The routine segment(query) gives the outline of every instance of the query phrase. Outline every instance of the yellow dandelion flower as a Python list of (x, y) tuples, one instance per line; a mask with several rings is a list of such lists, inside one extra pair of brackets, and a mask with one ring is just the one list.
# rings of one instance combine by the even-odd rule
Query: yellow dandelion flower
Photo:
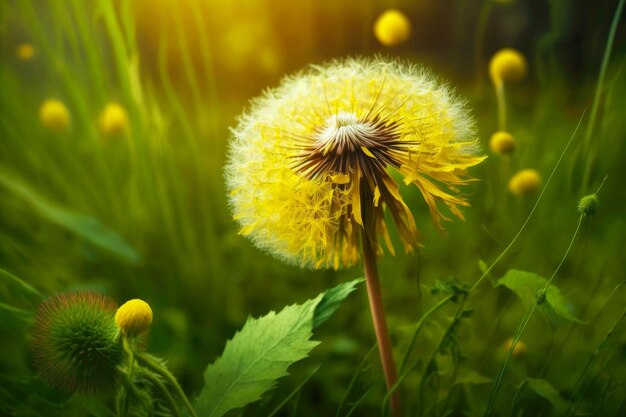
[(124, 107), (115, 102), (111, 102), (105, 106), (105, 107), (99, 118), (99, 125), (102, 132), (105, 136), (114, 136), (122, 134), (127, 130), (129, 122), (128, 119), (128, 115)]
[(364, 235), (378, 254), (382, 253), (381, 239), (390, 252), (394, 252), (383, 213), (387, 208), (395, 222), (406, 251), (412, 251), (418, 244), (420, 236), (413, 217), (388, 169), (400, 172), (406, 185), (413, 184), (419, 189), (429, 208), (434, 223), (442, 229), (442, 220), (449, 220), (440, 210), (442, 202), (454, 216), (464, 219), (459, 207), (470, 205), (459, 193), (459, 187), (470, 182), (466, 170), (484, 159), (478, 152), (474, 121), (465, 104), (447, 86), (439, 84), (429, 72), (419, 67), (376, 60), (351, 59), (315, 67), (283, 81), (280, 86), (253, 100), (251, 110), (243, 114), (233, 132), (229, 160), (225, 169), (234, 217), (241, 225), (241, 234), (249, 236), (256, 245), (292, 263), (315, 268), (349, 266), (359, 261), (360, 238)]
[(394, 9), (389, 9), (379, 16), (374, 25), (374, 34), (380, 43), (386, 46), (393, 46), (401, 43), (405, 41), (409, 38), (411, 31), (411, 24), (406, 15), (399, 11)]
[(527, 63), (525, 57), (518, 51), (512, 48), (505, 48), (498, 51), (491, 59), (489, 65), (489, 72), (492, 80), (495, 85), (498, 85), (505, 81), (517, 81), (521, 80), (526, 76), (527, 70)]
[(147, 331), (152, 323), (153, 315), (152, 311), (148, 303), (140, 299), (133, 299), (128, 301), (119, 307), (115, 315), (115, 320), (117, 325), (123, 333), (133, 335), (138, 335)]
[(32, 44), (28, 43), (21, 43), (16, 49), (16, 56), (21, 60), (25, 61), (33, 59), (33, 58), (35, 54), (35, 50)]
[(515, 174), (509, 181), (508, 186), (511, 193), (520, 196), (525, 196), (533, 194), (540, 188), (542, 181), (541, 175), (535, 169), (524, 169)]
[(490, 141), (490, 147), (493, 153), (502, 155), (509, 154), (514, 152), (516, 148), (516, 143), (512, 135), (505, 131), (497, 131), (491, 136)]
[(59, 133), (67, 130), (70, 123), (70, 115), (68, 110), (64, 103), (55, 99), (44, 100), (41, 106), (39, 114), (42, 125), (48, 129)]

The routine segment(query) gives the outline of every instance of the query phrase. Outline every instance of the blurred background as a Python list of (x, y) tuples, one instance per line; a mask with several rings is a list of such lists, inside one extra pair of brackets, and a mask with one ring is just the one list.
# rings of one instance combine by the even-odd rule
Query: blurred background
[[(547, 277), (555, 270), (575, 230), (579, 197), (595, 192), (606, 175), (597, 216), (584, 220), (581, 233), (555, 279), (575, 315), (589, 324), (555, 327), (539, 317), (533, 318), (523, 338), (527, 352), (512, 362), (500, 400), (512, 397), (516, 383), (527, 377), (544, 377), (566, 398), (587, 360), (619, 318), (626, 301), (623, 289), (613, 290), (624, 280), (625, 238), (624, 158), (626, 86), (626, 20), (618, 21), (601, 91), (595, 92), (618, 0), (510, 0), (327, 1), (247, 0), (231, 1), (103, 0), (11, 0), (0, 3), (0, 266), (46, 294), (75, 289), (97, 289), (121, 302), (140, 297), (151, 304), (155, 317), (149, 343), (150, 352), (165, 358), (189, 394), (202, 388), (202, 370), (220, 354), (226, 342), (247, 319), (314, 296), (325, 289), (363, 274), (358, 267), (339, 271), (300, 270), (281, 263), (240, 236), (229, 212), (222, 171), (228, 147), (229, 131), (249, 100), (295, 71), (336, 58), (379, 55), (427, 65), (466, 97), (474, 111), (488, 160), (470, 172), (480, 180), (470, 187), (472, 208), (465, 210), (467, 221), (448, 223), (445, 235), (433, 228), (426, 206), (416, 189), (402, 190), (425, 237), (425, 249), (416, 255), (385, 256), (380, 262), (383, 292), (398, 357), (402, 354), (421, 315), (442, 297), (430, 290), (450, 278), (471, 286), (481, 274), (481, 263), (491, 264), (523, 224), (584, 112), (582, 124), (519, 241), (489, 275), (494, 281), (510, 269), (528, 270)], [(297, 416), (333, 415), (358, 367), (375, 342), (365, 290), (361, 287), (314, 336), (323, 343), (277, 389), (289, 393), (313, 365), (324, 364), (298, 396)], [(474, 314), (462, 322), (456, 337), (469, 368), (492, 380), (504, 358), (504, 345), (522, 319), (524, 308), (512, 293), (487, 281), (469, 298)], [(497, 129), (497, 102), (487, 69), (492, 54), (504, 47), (516, 48), (527, 58), (528, 74), (524, 80), (506, 85), (507, 127), (518, 145), (514, 155), (492, 155), (488, 139)], [(602, 361), (585, 397), (588, 408), (609, 382), (622, 381), (604, 401), (606, 416), (623, 411), (626, 341), (623, 331), (611, 340), (613, 354)], [(6, 385), (31, 377), (28, 326), (14, 326), (5, 318), (0, 326), (0, 368)], [(385, 388), (376, 354), (369, 357), (351, 395), (356, 398), (372, 385), (354, 415), (378, 415)], [(373, 31), (376, 20), (389, 8), (397, 9), (410, 21), (405, 40), (384, 46)], [(475, 415), (484, 402), (491, 385), (469, 383), (449, 396), (455, 414)], [(418, 339), (416, 358), (430, 356), (456, 308), (453, 304), (439, 310)], [(507, 182), (518, 170), (534, 168), (542, 177), (540, 188), (520, 197), (509, 192)], [(281, 400), (278, 394), (246, 410), (244, 415), (264, 415)], [(425, 363), (420, 363), (402, 388), (404, 398), (411, 398)], [(535, 415), (547, 400), (529, 392), (524, 415)], [(52, 116), (44, 116), (43, 104), (51, 99), (66, 109), (47, 107)], [(293, 401), (281, 412), (289, 416), (296, 406)], [(13, 300), (24, 309), (34, 308), (25, 301)], [(6, 301), (12, 289), (0, 287)], [(434, 392), (454, 389), (443, 385)]]

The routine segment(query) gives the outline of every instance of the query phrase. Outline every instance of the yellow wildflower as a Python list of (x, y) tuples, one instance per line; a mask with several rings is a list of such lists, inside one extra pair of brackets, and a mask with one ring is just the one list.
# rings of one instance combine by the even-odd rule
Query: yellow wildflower
[(148, 330), (152, 322), (153, 314), (149, 304), (140, 299), (132, 299), (123, 304), (117, 311), (115, 315), (115, 319), (116, 323), (123, 333), (134, 335), (138, 335)]
[(516, 195), (521, 196), (529, 195), (535, 193), (540, 188), (542, 180), (541, 176), (535, 169), (524, 169), (515, 174), (509, 181), (508, 185), (510, 192)]
[(516, 143), (512, 135), (505, 131), (497, 131), (491, 136), (490, 141), (490, 147), (492, 151), (497, 154), (503, 155), (513, 153), (516, 147)]
[(400, 11), (393, 9), (389, 9), (379, 16), (374, 25), (374, 34), (381, 44), (388, 46), (393, 46), (401, 43), (405, 41), (409, 38), (411, 31), (411, 24), (408, 18)]
[(57, 132), (62, 132), (68, 129), (70, 122), (70, 115), (68, 110), (64, 103), (55, 99), (44, 100), (41, 106), (39, 114), (42, 125), (48, 129)]
[[(519, 340), (517, 344), (515, 346), (513, 350), (512, 355), (514, 357), (524, 357), (527, 352), (527, 347), (526, 343), (521, 340)], [(505, 341), (503, 345), (503, 347), (504, 353), (508, 353), (509, 349), (510, 350), (513, 343), (514, 339), (515, 338), (511, 337)]]
[(517, 50), (510, 48), (505, 48), (498, 51), (491, 59), (489, 65), (489, 72), (493, 83), (497, 86), (505, 81), (518, 81), (524, 78), (527, 72), (527, 63), (525, 57)]
[(21, 43), (16, 49), (16, 56), (21, 60), (25, 61), (33, 59), (35, 52), (33, 45), (29, 43)]
[(128, 127), (128, 116), (126, 111), (122, 106), (115, 102), (111, 102), (105, 106), (105, 108), (101, 114), (99, 120), (100, 129), (105, 136), (114, 136), (125, 132)]
[(226, 175), (234, 217), (241, 225), (241, 234), (249, 236), (256, 245), (296, 264), (318, 268), (348, 266), (358, 262), (360, 239), (363, 232), (379, 255), (383, 251), (377, 237), (381, 236), (389, 251), (393, 253), (383, 210), (389, 208), (407, 252), (418, 246), (419, 234), (413, 216), (400, 193), (399, 186), (387, 170), (392, 168), (401, 174), (406, 184), (413, 184), (421, 191), (436, 225), (441, 228), (441, 221), (449, 219), (439, 210), (438, 203), (443, 203), (454, 216), (464, 219), (459, 207), (470, 205), (459, 193), (458, 186), (468, 183), (466, 168), (480, 163), (485, 157), (479, 156), (473, 120), (463, 101), (454, 95), (448, 87), (438, 84), (430, 73), (419, 67), (376, 60), (357, 60), (349, 59), (315, 67), (283, 81), (281, 85), (252, 101), (252, 109), (240, 117), (238, 126), (234, 129)]

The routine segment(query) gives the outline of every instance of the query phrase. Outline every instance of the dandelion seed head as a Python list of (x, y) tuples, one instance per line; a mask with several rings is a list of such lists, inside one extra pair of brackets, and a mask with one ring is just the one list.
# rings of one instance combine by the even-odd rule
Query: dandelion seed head
[(541, 186), (542, 178), (538, 171), (531, 169), (523, 169), (518, 172), (509, 180), (508, 187), (511, 193), (518, 196), (527, 196), (535, 193)]
[(55, 99), (48, 99), (43, 102), (40, 108), (39, 114), (42, 125), (49, 130), (59, 133), (66, 131), (68, 129), (70, 122), (70, 115), (68, 110), (64, 103)]
[(381, 60), (350, 59), (314, 67), (284, 80), (280, 85), (252, 101), (251, 108), (240, 117), (238, 125), (233, 129), (229, 156), (225, 172), (234, 217), (241, 225), (240, 233), (251, 238), (256, 245), (291, 263), (314, 268), (349, 266), (359, 261), (360, 237), (364, 233), (380, 255), (384, 247), (394, 253), (384, 216), (385, 209), (390, 212), (406, 251), (413, 251), (420, 243), (420, 235), (412, 215), (388, 169), (399, 172), (407, 185), (414, 184), (421, 191), (436, 225), (442, 229), (442, 221), (450, 219), (440, 210), (443, 204), (453, 216), (464, 219), (459, 207), (470, 205), (460, 193), (459, 187), (468, 183), (467, 169), (485, 159), (479, 153), (474, 122), (464, 102), (429, 72), (419, 67)]

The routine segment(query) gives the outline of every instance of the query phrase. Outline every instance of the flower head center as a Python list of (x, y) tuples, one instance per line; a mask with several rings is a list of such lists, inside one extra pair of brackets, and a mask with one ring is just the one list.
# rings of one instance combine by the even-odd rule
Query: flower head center
[(363, 146), (367, 145), (368, 140), (375, 136), (376, 132), (368, 123), (360, 121), (354, 113), (340, 112), (340, 113), (330, 116), (316, 138), (317, 143), (320, 148), (324, 149), (324, 153), (331, 152), (340, 155), (346, 152), (354, 152)]

